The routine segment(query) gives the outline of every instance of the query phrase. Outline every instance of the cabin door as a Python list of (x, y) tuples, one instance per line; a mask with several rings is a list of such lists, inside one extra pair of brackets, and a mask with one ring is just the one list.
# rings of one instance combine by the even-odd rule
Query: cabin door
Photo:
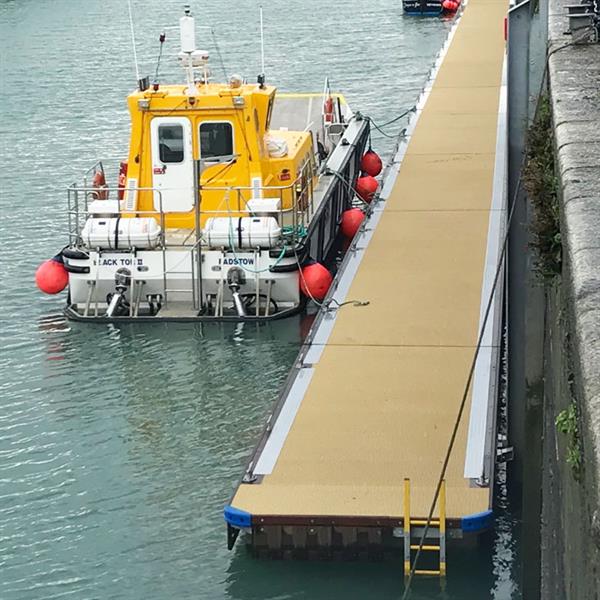
[(154, 202), (154, 210), (161, 211), (161, 200), (163, 212), (188, 212), (193, 209), (194, 203), (192, 129), (190, 119), (183, 117), (158, 117), (151, 120), (151, 145), (153, 174)]

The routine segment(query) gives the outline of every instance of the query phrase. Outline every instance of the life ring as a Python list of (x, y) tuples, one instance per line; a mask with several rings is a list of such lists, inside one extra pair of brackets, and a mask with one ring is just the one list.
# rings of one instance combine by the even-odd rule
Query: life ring
[(334, 105), (332, 97), (328, 97), (324, 103), (324, 118), (325, 122), (332, 123), (333, 121), (333, 113)]
[(96, 189), (92, 194), (93, 198), (99, 200), (104, 200), (108, 198), (108, 191), (106, 188), (106, 183), (105, 176), (103, 171), (96, 171), (92, 179), (92, 187)]

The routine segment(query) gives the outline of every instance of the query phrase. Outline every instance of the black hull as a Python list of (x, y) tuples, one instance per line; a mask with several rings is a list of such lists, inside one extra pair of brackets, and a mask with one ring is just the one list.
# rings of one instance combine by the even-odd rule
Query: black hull
[(438, 0), (403, 0), (403, 9), (406, 14), (421, 16), (439, 16), (442, 12), (442, 3)]

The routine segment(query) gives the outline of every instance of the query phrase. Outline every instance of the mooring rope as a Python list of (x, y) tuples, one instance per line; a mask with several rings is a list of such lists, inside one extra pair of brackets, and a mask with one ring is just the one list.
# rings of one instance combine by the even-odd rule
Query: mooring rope
[(382, 124), (378, 124), (370, 117), (366, 116), (365, 118), (370, 121), (370, 122), (377, 131), (386, 137), (393, 139), (396, 139), (402, 132), (398, 134), (390, 134), (384, 131), (383, 132), (383, 128), (392, 124), (398, 121), (404, 117), (416, 111), (416, 106), (413, 106), (396, 117)]

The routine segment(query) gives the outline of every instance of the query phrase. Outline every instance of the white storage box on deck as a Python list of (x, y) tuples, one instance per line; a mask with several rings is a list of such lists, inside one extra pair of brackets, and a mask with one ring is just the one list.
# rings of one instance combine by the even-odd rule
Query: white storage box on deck
[(89, 215), (93, 215), (97, 217), (105, 217), (118, 216), (120, 212), (120, 204), (119, 200), (94, 200), (88, 204), (87, 211)]
[(82, 241), (88, 248), (121, 249), (134, 247), (140, 249), (154, 248), (158, 243), (161, 230), (157, 222), (152, 218), (120, 218), (88, 218), (81, 233)]
[(274, 217), (217, 217), (208, 219), (203, 231), (204, 237), (210, 247), (254, 248), (258, 247), (265, 248), (272, 248), (281, 238), (281, 228)]
[(246, 209), (256, 216), (268, 216), (274, 213), (279, 213), (281, 206), (281, 202), (279, 198), (254, 198), (246, 202)]

